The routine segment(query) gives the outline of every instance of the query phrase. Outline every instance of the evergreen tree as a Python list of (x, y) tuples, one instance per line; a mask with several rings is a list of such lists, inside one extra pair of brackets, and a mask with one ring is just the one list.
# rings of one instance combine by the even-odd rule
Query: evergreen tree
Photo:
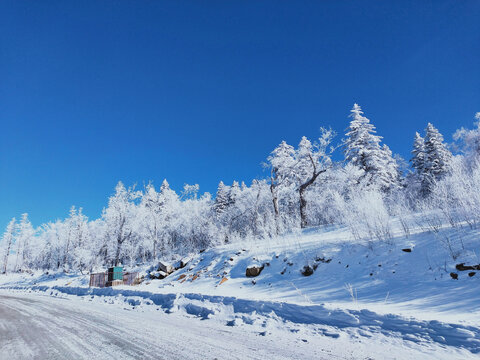
[(424, 171), (425, 167), (425, 143), (423, 138), (416, 131), (414, 140), (412, 153), (412, 157), (410, 161), (415, 171), (418, 176), (423, 176)]
[(384, 143), (381, 148), (382, 158), (383, 165), (379, 169), (377, 182), (382, 190), (385, 191), (391, 190), (392, 188), (400, 186), (401, 182), (402, 182), (398, 164), (395, 158), (393, 157), (392, 152), (389, 147)]
[(386, 145), (380, 146), (382, 137), (374, 134), (376, 134), (375, 126), (371, 124), (369, 119), (363, 116), (363, 112), (358, 104), (354, 104), (350, 116), (352, 119), (349, 126), (344, 145), (345, 149), (345, 159), (353, 165), (363, 170), (364, 173), (360, 180), (365, 180), (370, 184), (375, 184), (385, 191), (399, 184), (399, 174), (397, 162), (392, 156), (391, 150)]
[(237, 181), (233, 181), (232, 185), (229, 190), (228, 193), (228, 202), (229, 206), (234, 205), (241, 194), (241, 191), (239, 183)]
[(371, 124), (369, 119), (363, 116), (363, 112), (358, 104), (354, 104), (350, 116), (352, 119), (349, 126), (344, 146), (345, 146), (345, 159), (352, 164), (362, 169), (367, 173), (373, 172), (378, 169), (381, 156), (380, 151), (381, 153), (380, 147), (381, 137), (374, 134), (376, 133), (375, 126)]
[(224, 213), (229, 205), (229, 193), (228, 188), (224, 185), (223, 181), (220, 181), (218, 186), (214, 204), (213, 206), (215, 213), (219, 216)]
[(425, 157), (423, 182), (422, 187), (422, 191), (426, 194), (430, 193), (435, 182), (443, 178), (447, 174), (450, 169), (452, 158), (452, 154), (447, 148), (443, 141), (443, 137), (439, 131), (430, 123), (428, 123), (424, 141), (424, 151)]

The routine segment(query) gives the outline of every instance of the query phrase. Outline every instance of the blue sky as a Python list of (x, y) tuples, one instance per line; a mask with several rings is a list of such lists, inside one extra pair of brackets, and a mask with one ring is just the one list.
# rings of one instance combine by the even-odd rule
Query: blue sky
[(461, 126), (471, 126), (475, 112), (480, 110), (480, 1), (110, 1), (3, 1), (0, 5), (0, 227), (4, 227), (10, 218), (27, 211), (35, 225), (66, 216), (70, 205), (81, 206), (92, 219), (98, 217), (117, 181), (141, 185), (151, 179), (158, 186), (165, 177), (178, 192), (187, 183), (198, 183), (203, 191), (214, 192), (219, 181), (250, 180), (265, 175), (260, 164), (282, 139), (296, 146), (303, 134), (312, 139), (318, 136), (320, 126), (330, 126), (342, 134), (348, 123), (348, 113), (353, 103), (358, 102), (394, 152), (408, 158), (414, 133), (432, 121), (450, 142), (453, 130)]

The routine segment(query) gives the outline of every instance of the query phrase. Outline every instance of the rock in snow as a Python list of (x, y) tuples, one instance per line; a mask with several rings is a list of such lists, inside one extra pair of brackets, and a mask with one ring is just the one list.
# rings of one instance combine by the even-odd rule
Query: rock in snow
[(311, 266), (307, 265), (303, 267), (302, 272), (301, 270), (302, 275), (307, 276), (309, 276), (313, 274), (314, 272), (313, 268)]
[(259, 275), (261, 275), (260, 274), (264, 268), (263, 264), (262, 266), (251, 266), (247, 267), (246, 272), (246, 276), (249, 277), (255, 277)]
[(172, 273), (175, 269), (172, 265), (161, 263), (163, 262), (159, 262), (157, 269), (158, 271), (166, 273), (167, 275)]
[(169, 275), (166, 272), (162, 271), (152, 271), (154, 272), (150, 272), (150, 278), (155, 279), (163, 279)]

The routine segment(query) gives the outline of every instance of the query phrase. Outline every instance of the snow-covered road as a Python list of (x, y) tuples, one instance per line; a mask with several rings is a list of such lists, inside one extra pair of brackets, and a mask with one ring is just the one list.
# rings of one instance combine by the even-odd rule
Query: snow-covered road
[(0, 293), (0, 359), (123, 359), (253, 359), (268, 358), (285, 359), (299, 358), (310, 359), (345, 358), (336, 356), (330, 351), (292, 336), (279, 338), (275, 337), (261, 336), (257, 333), (226, 326), (220, 327), (214, 323), (175, 314), (166, 314), (161, 311), (138, 312), (111, 305), (29, 294), (12, 294)]

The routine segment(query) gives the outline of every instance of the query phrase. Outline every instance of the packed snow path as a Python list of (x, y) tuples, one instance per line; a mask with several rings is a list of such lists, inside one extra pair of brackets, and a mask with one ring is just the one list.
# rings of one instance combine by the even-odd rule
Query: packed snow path
[(278, 341), (250, 332), (245, 332), (229, 327), (217, 327), (213, 324), (195, 319), (159, 312), (141, 313), (106, 304), (86, 303), (65, 299), (34, 295), (2, 294), (0, 296), (0, 359), (7, 359), (151, 359), (237, 359), (274, 358), (278, 359), (293, 358), (310, 358), (323, 359), (332, 358), (331, 352), (307, 343), (284, 339)]
[(154, 306), (138, 307), (119, 302), (103, 303), (97, 297), (83, 298), (66, 297), (61, 298), (33, 293), (21, 293), (1, 290), (0, 295), (0, 359), (168, 359), (172, 358), (193, 359), (391, 359), (457, 359), (478, 358), (464, 349), (443, 346), (437, 343), (419, 343), (415, 341), (407, 341), (398, 336), (390, 336), (374, 331), (370, 332), (368, 327), (344, 329), (287, 323), (271, 317), (240, 326), (189, 315), (185, 312), (167, 313)]

